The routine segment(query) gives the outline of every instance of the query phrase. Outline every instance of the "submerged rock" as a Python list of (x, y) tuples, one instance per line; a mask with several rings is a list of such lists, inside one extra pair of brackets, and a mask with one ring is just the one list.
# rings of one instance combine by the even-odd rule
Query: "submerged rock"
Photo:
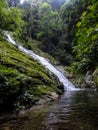
[(37, 105), (42, 105), (49, 102), (53, 101), (59, 97), (59, 96), (56, 92), (52, 92), (48, 95), (44, 95), (34, 104)]

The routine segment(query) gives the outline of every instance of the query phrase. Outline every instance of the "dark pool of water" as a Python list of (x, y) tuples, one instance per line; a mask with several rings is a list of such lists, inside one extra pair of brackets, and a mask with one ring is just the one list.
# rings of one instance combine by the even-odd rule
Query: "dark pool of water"
[(60, 98), (56, 101), (42, 107), (40, 109), (38, 108), (34, 110), (31, 110), (25, 113), (25, 115), (17, 119), (10, 120), (0, 125), (0, 130), (98, 130), (98, 93), (88, 90), (90, 91), (87, 90), (83, 91), (73, 91), (65, 92), (62, 96), (61, 98)]

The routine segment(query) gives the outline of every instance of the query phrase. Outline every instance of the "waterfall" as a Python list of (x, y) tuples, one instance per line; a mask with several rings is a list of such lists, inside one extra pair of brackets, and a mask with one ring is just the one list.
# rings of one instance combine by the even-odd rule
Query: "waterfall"
[(56, 75), (61, 83), (63, 83), (64, 87), (64, 90), (70, 91), (73, 90), (79, 90), (76, 88), (75, 87), (62, 73), (58, 70), (50, 63), (49, 62), (48, 60), (43, 57), (40, 56), (36, 54), (32, 51), (25, 48), (15, 42), (10, 35), (11, 34), (7, 34), (6, 32), (7, 40), (7, 41), (18, 47), (20, 51), (21, 51), (29, 55), (39, 62), (41, 64), (47, 69), (55, 75)]

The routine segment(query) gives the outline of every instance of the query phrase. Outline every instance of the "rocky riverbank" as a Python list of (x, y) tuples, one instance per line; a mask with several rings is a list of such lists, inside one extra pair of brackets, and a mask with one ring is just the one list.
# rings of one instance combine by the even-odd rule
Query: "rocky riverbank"
[(88, 71), (84, 74), (80, 74), (74, 75), (71, 73), (67, 71), (67, 67), (65, 66), (66, 67), (62, 66), (56, 66), (56, 68), (62, 72), (76, 87), (83, 88), (94, 88), (95, 90), (98, 89), (98, 68), (97, 68), (93, 71)]

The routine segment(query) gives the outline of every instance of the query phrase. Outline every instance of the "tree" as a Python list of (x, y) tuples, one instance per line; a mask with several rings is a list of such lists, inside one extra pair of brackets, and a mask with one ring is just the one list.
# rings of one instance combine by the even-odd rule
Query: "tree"
[(6, 2), (2, 0), (1, 2), (0, 0), (0, 24), (1, 24), (0, 28), (4, 30), (13, 31), (18, 30), (21, 26), (23, 23), (23, 21), (21, 19), (21, 11), (19, 9), (11, 7), (10, 8), (6, 8), (5, 3)]
[(24, 10), (23, 13), (23, 19), (26, 23), (25, 27), (24, 25), (25, 31), (22, 32), (22, 36), (24, 40), (27, 36), (28, 37), (31, 39), (35, 39), (37, 35), (39, 24), (39, 6), (38, 8), (39, 3), (37, 3), (33, 0), (34, 1), (26, 1), (22, 4), (21, 8)]
[(79, 66), (79, 70), (85, 70), (94, 69), (98, 64), (98, 25), (97, 21), (98, 17), (98, 12), (97, 8), (98, 6), (98, 2), (96, 2), (95, 0), (91, 3), (92, 4), (88, 6), (87, 10), (82, 13), (81, 20), (77, 23), (77, 27), (78, 29), (76, 34), (77, 40), (77, 44), (74, 48), (74, 52), (75, 52), (78, 59), (80, 63)]
[(20, 1), (21, 0), (9, 0), (9, 5), (15, 7), (17, 7), (19, 5)]
[(57, 44), (59, 40), (60, 30), (61, 32), (60, 28), (60, 24), (59, 21), (58, 12), (52, 10), (52, 8), (50, 4), (46, 3), (42, 4), (42, 5), (39, 10), (40, 20), (40, 29), (38, 35), (38, 39), (40, 39), (42, 41), (43, 45), (43, 50), (45, 51), (47, 47), (47, 52), (50, 52), (50, 54), (53, 49)]

